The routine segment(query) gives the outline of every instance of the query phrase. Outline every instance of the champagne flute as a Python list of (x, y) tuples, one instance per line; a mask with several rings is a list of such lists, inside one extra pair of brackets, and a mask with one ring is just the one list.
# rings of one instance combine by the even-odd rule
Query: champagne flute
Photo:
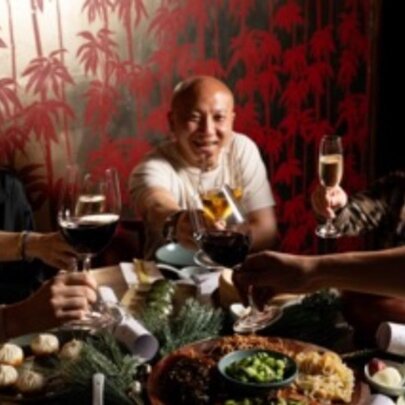
[[(58, 212), (58, 224), (61, 232), (65, 239), (76, 251), (83, 271), (89, 271), (91, 267), (91, 259), (108, 245), (115, 231), (119, 218), (121, 206), (121, 199), (117, 171), (112, 168), (107, 169), (101, 176), (97, 177), (92, 174), (88, 173), (81, 177), (78, 166), (69, 166), (67, 170), (64, 185), (62, 190)], [(75, 323), (80, 326), (100, 327), (107, 323), (111, 320), (106, 307), (99, 300), (84, 320)]]
[[(319, 151), (318, 169), (320, 182), (326, 189), (326, 193), (340, 184), (343, 174), (343, 149), (341, 139), (338, 135), (324, 135), (321, 140)], [(318, 226), (315, 231), (316, 235), (322, 238), (337, 238), (342, 235), (339, 230), (335, 227), (331, 218), (327, 218), (325, 223)]]
[[(248, 223), (238, 201), (235, 197), (231, 188), (226, 184), (217, 190), (217, 198), (221, 198), (226, 209), (222, 211), (229, 213), (225, 216), (222, 216), (219, 221), (213, 222), (211, 217), (206, 215), (202, 209), (198, 209), (198, 202), (196, 202), (196, 196), (191, 196), (191, 203), (189, 213), (194, 232), (194, 238), (198, 246), (209, 258), (214, 264), (231, 268), (237, 271), (235, 267), (243, 262), (249, 252), (251, 245), (251, 239)], [(248, 290), (248, 298), (250, 306), (250, 312), (245, 316), (239, 319), (234, 325), (235, 332), (240, 333), (252, 333), (268, 326), (276, 320), (282, 313), (273, 307), (268, 307), (263, 311), (259, 311), (254, 302), (252, 296), (252, 287), (250, 286)]]

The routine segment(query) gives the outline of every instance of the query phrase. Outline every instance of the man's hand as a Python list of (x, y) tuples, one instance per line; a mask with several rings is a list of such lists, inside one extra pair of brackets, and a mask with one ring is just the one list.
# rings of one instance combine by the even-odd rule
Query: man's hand
[(233, 280), (234, 284), (238, 290), (243, 301), (246, 305), (247, 299), (248, 286), (253, 286), (254, 299), (256, 303), (260, 308), (274, 295), (280, 293), (299, 293), (311, 291), (316, 289), (314, 281), (310, 258), (307, 256), (298, 256), (270, 251), (266, 251), (256, 254), (250, 255), (238, 269), (233, 272)]
[(60, 325), (66, 322), (74, 320), (82, 319), (91, 306), (97, 299), (97, 294), (96, 292), (97, 284), (94, 278), (88, 273), (73, 273), (61, 272), (52, 279), (47, 281), (35, 293), (25, 300), (16, 304), (11, 305), (6, 309), (5, 318), (6, 333), (8, 337), (12, 337), (33, 332), (46, 330)]
[(311, 197), (311, 201), (314, 212), (318, 215), (324, 218), (332, 219), (336, 216), (334, 211), (345, 206), (347, 203), (348, 199), (347, 195), (343, 189), (339, 186), (331, 188), (326, 188), (320, 185), (319, 184), (313, 193), (312, 193)]

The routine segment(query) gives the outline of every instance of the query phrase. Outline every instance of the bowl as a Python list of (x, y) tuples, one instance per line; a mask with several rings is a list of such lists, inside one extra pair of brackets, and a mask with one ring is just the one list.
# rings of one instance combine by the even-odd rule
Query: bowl
[(157, 261), (162, 263), (166, 263), (172, 265), (180, 267), (195, 265), (194, 258), (194, 251), (189, 250), (185, 248), (179, 244), (175, 243), (170, 243), (160, 247), (156, 252), (155, 255)]
[[(262, 349), (250, 349), (246, 350), (239, 350), (231, 352), (220, 359), (217, 366), (220, 374), (229, 388), (241, 393), (258, 394), (289, 385), (294, 381), (298, 373), (298, 368), (296, 362), (290, 357), (282, 353), (274, 351)], [(265, 353), (272, 358), (276, 360), (281, 360), (285, 362), (285, 369), (281, 380), (277, 380), (261, 382), (242, 381), (234, 377), (229, 375), (228, 367), (234, 363), (258, 354), (259, 353)]]
[(198, 266), (185, 266), (187, 267), (183, 267), (180, 271), (184, 278), (188, 278), (193, 279), (197, 278), (202, 275), (211, 273), (213, 272), (209, 269), (204, 267)]
[(401, 386), (391, 386), (380, 383), (374, 380), (370, 372), (369, 367), (369, 362), (364, 367), (364, 372), (365, 378), (369, 385), (379, 392), (386, 395), (395, 397), (400, 396), (405, 394), (405, 385), (404, 387), (405, 379), (405, 364), (400, 363), (388, 360), (383, 360), (387, 367), (393, 367), (398, 371), (402, 378), (402, 382)]

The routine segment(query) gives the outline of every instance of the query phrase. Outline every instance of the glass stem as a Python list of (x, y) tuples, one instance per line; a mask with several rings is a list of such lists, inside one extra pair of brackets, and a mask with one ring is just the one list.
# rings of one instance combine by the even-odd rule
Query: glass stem
[(260, 312), (255, 303), (253, 297), (253, 286), (251, 285), (248, 286), (248, 291), (247, 296), (248, 302), (250, 309), (250, 314), (256, 314)]
[(91, 267), (91, 255), (86, 255), (83, 260), (83, 271), (87, 272), (90, 271)]

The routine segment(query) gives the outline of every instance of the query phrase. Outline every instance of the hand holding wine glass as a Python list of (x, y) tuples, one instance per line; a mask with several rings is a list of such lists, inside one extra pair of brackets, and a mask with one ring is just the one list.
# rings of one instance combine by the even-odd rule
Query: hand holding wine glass
[[(251, 239), (249, 229), (249, 225), (231, 189), (228, 185), (224, 185), (216, 191), (217, 197), (222, 199), (224, 208), (223, 212), (227, 212), (227, 216), (222, 216), (221, 220), (214, 222), (210, 216), (206, 215), (205, 211), (197, 209), (196, 196), (192, 197), (193, 205), (190, 210), (191, 219), (194, 229), (194, 237), (199, 247), (209, 258), (212, 262), (222, 266), (234, 268), (243, 262), (249, 252), (251, 244)], [(239, 333), (253, 332), (265, 328), (275, 320), (273, 311), (259, 311), (255, 305), (252, 298), (252, 289), (250, 286), (248, 296), (250, 307), (250, 311), (248, 315), (239, 319), (234, 326), (234, 330)]]
[[(115, 231), (119, 218), (121, 202), (117, 171), (108, 168), (99, 178), (87, 172), (81, 177), (77, 166), (71, 166), (67, 169), (64, 187), (62, 191), (58, 214), (58, 223), (62, 234), (66, 240), (76, 251), (84, 271), (90, 270), (92, 257), (101, 252), (109, 243)], [(93, 311), (83, 323), (94, 324), (101, 324), (103, 320), (102, 305), (99, 301), (97, 310)]]
[[(340, 137), (335, 135), (325, 135), (321, 141), (319, 151), (319, 160), (318, 165), (319, 177), (321, 184), (326, 190), (326, 194), (333, 194), (333, 190), (339, 186), (343, 175), (343, 149)], [(315, 233), (322, 238), (336, 238), (340, 236), (340, 232), (334, 225), (330, 215), (326, 218), (326, 223), (321, 225), (316, 228)], [(331, 204), (327, 209), (332, 209)]]

